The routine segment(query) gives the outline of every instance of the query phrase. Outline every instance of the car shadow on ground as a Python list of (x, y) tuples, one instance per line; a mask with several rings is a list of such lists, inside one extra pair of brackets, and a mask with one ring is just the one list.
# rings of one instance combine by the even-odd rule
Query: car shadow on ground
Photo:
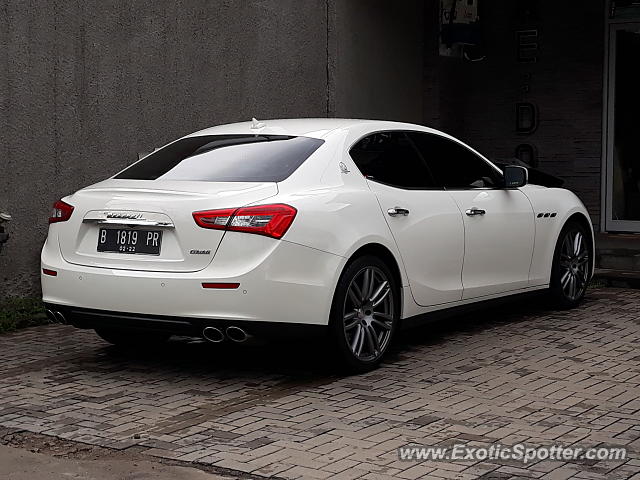
[(423, 324), (414, 328), (406, 329), (400, 333), (398, 346), (439, 344), (456, 335), (468, 335), (501, 325), (530, 321), (532, 317), (558, 314), (558, 311), (551, 306), (545, 296), (540, 293), (529, 297), (515, 298), (493, 306), (479, 307), (471, 311), (453, 315), (449, 317), (433, 321), (427, 321)]
[[(92, 362), (95, 368), (109, 370), (121, 368), (130, 371), (173, 371), (183, 375), (196, 376), (201, 375), (219, 378), (243, 376), (259, 378), (266, 375), (272, 375), (298, 381), (303, 380), (314, 381), (339, 377), (343, 374), (329, 361), (325, 340), (321, 338), (276, 341), (272, 340), (259, 341), (254, 344), (238, 344), (228, 341), (218, 344), (212, 344), (200, 339), (174, 337), (170, 342), (158, 347), (141, 345), (137, 348), (124, 349), (108, 346), (97, 350)], [(384, 365), (391, 365), (409, 352), (450, 341), (502, 325), (528, 321), (535, 317), (563, 314), (549, 308), (538, 296), (511, 301), (504, 305), (482, 309), (431, 322), (399, 332), (385, 360)], [(584, 307), (596, 301), (592, 296), (585, 299)], [(83, 361), (83, 368), (88, 368), (87, 364)]]

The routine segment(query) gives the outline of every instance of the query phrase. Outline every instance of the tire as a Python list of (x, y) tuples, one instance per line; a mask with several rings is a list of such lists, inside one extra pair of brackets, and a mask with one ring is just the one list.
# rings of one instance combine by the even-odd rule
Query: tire
[(390, 268), (377, 257), (366, 255), (356, 259), (345, 268), (337, 284), (330, 315), (329, 330), (331, 346), (340, 369), (350, 373), (359, 373), (371, 370), (377, 366), (388, 349), (398, 325), (400, 314), (400, 296), (397, 282)]
[(125, 330), (106, 328), (95, 328), (96, 334), (109, 343), (120, 347), (131, 348), (129, 347), (143, 348), (164, 343), (171, 337), (171, 334), (160, 332), (149, 332), (130, 330)]
[(580, 223), (570, 220), (563, 228), (559, 236), (554, 253), (549, 290), (551, 299), (555, 307), (567, 309), (577, 306), (584, 298), (591, 275), (593, 247), (590, 231)]

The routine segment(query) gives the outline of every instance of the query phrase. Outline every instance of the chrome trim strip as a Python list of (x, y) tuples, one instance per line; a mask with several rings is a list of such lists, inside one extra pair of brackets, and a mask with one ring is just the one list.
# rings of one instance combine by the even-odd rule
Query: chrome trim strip
[(140, 219), (136, 220), (124, 219), (116, 219), (118, 218), (110, 219), (87, 218), (83, 219), (83, 223), (111, 224), (112, 225), (139, 226), (147, 226), (169, 228), (175, 228), (174, 223), (168, 222), (155, 221)]

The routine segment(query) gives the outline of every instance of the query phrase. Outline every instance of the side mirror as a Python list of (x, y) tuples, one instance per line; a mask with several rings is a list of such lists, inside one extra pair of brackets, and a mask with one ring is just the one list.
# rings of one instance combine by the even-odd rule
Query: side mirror
[(503, 168), (504, 184), (504, 188), (510, 189), (519, 188), (526, 185), (528, 180), (528, 170), (524, 167), (518, 166), (508, 165)]

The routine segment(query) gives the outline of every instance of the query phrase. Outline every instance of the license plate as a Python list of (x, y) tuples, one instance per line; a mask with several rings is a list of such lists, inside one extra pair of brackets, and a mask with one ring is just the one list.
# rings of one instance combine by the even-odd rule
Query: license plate
[(130, 229), (115, 229), (99, 228), (97, 251), (102, 252), (111, 252), (127, 254), (136, 254), (159, 255), (162, 238), (162, 231)]

